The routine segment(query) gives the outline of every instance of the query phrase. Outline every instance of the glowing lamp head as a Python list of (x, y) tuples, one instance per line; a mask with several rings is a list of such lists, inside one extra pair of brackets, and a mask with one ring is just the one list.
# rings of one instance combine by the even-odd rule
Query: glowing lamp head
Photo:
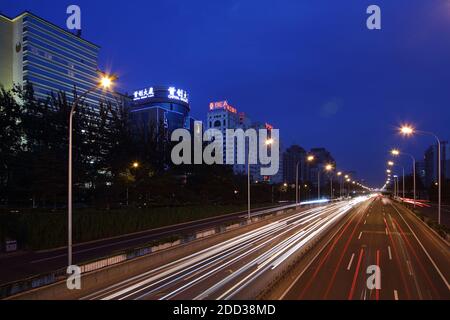
[(398, 149), (393, 149), (391, 152), (392, 155), (397, 156), (401, 153), (400, 152)]
[(309, 155), (307, 158), (307, 161), (311, 162), (314, 161), (315, 157), (313, 155)]
[(325, 166), (325, 170), (327, 171), (331, 171), (333, 168), (334, 167), (330, 164), (329, 164)]
[(270, 138), (271, 139), (267, 139), (265, 142), (266, 145), (272, 145), (274, 143), (274, 139)]
[(394, 162), (392, 161), (388, 161), (387, 165), (388, 163), (388, 166), (394, 166)]
[(340, 176), (344, 173), (341, 172), (338, 172), (337, 175)]
[(405, 125), (400, 128), (400, 133), (406, 136), (410, 136), (411, 135), (414, 133), (414, 128), (412, 126), (408, 125)]
[(115, 80), (117, 80), (117, 76), (116, 75), (112, 75), (100, 72), (99, 75), (100, 75), (99, 82), (99, 86), (104, 89), (106, 90), (110, 89), (113, 85)]
[(133, 162), (132, 167), (136, 169), (137, 168), (139, 167), (139, 163), (137, 162)]
[(389, 169), (386, 170), (387, 173), (391, 173), (391, 170)]

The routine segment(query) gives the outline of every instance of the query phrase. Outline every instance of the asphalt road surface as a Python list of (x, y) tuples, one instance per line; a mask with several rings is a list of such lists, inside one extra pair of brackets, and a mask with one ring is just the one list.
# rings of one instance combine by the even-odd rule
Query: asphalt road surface
[[(293, 300), (301, 299), (390, 300), (417, 299), (450, 299), (450, 289), (448, 281), (450, 274), (450, 251), (449, 246), (411, 213), (387, 198), (379, 197), (363, 210), (354, 211), (346, 217), (334, 236), (323, 247), (317, 248), (317, 252), (308, 262), (304, 261), (294, 271), (290, 278), (285, 280), (285, 286), (279, 293), (279, 298)], [(368, 287), (367, 280), (374, 272), (368, 268), (375, 265), (380, 267), (380, 288), (373, 287), (374, 278), (370, 279)]]
[(202, 250), (193, 253), (174, 261), (168, 261), (166, 264), (105, 288), (100, 288), (81, 299), (89, 299), (118, 300), (129, 299), (137, 300), (144, 299), (242, 299), (251, 297), (263, 279), (272, 279), (279, 269), (292, 255), (296, 254), (317, 237), (343, 218), (356, 206), (364, 202), (368, 202), (367, 198), (359, 198), (296, 212), (287, 216), (282, 216), (274, 222), (268, 224)]

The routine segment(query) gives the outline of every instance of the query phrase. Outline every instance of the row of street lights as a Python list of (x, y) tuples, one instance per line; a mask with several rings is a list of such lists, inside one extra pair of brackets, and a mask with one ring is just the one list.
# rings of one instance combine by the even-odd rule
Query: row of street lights
[[(434, 137), (437, 142), (438, 156), (438, 173), (437, 171), (438, 177), (438, 224), (441, 224), (441, 200), (442, 184), (441, 161), (441, 144), (440, 140), (437, 135), (431, 132), (427, 131), (417, 130), (413, 126), (409, 125), (403, 125), (399, 130), (400, 134), (406, 137), (410, 137), (416, 134), (430, 135), (430, 136)], [(416, 159), (412, 154), (398, 150), (399, 149), (394, 149), (389, 153), (393, 156), (397, 157), (402, 155), (410, 157), (412, 161), (413, 165), (413, 187), (414, 207), (416, 207), (416, 199), (417, 195), (416, 188)], [(403, 199), (405, 196), (405, 186), (404, 167), (403, 170)], [(393, 161), (389, 161), (388, 164), (391, 167), (395, 165)], [(389, 174), (387, 179), (386, 184), (390, 183), (390, 176)], [(396, 187), (397, 191), (398, 193), (398, 187)], [(390, 169), (386, 170), (390, 171)]]
[[(331, 201), (334, 197), (333, 182), (333, 174), (334, 166), (331, 164), (326, 164), (322, 166), (319, 166), (317, 174), (317, 199), (320, 200), (320, 175), (321, 171), (329, 172), (330, 176), (330, 195)], [(361, 187), (366, 188), (366, 187), (355, 181), (351, 180), (350, 176), (341, 171), (337, 171), (336, 175), (341, 178), (340, 189), (340, 196), (342, 196), (343, 191), (344, 187), (344, 183), (347, 182), (350, 184), (357, 185)], [(296, 164), (296, 182), (295, 186), (296, 192), (295, 199), (296, 197), (296, 204), (299, 204), (300, 193), (299, 182), (299, 171), (300, 159)], [(315, 155), (308, 155), (305, 160), (309, 163), (312, 163), (315, 159)]]

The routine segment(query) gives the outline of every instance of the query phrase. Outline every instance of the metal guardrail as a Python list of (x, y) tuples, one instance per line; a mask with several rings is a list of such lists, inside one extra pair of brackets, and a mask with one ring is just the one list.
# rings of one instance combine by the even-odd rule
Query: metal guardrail
[[(194, 241), (203, 238), (223, 233), (239, 227), (244, 226), (254, 221), (258, 221), (262, 218), (267, 218), (271, 215), (276, 214), (282, 214), (291, 212), (293, 208), (309, 205), (314, 205), (314, 203), (300, 203), (299, 205), (291, 204), (258, 211), (251, 213), (251, 217), (252, 221), (245, 220), (237, 222), (225, 224), (191, 233), (183, 235), (178, 240), (169, 242), (161, 243), (157, 245), (147, 245), (122, 251), (116, 254), (98, 259), (94, 261), (85, 262), (79, 265), (82, 273), (92, 272), (98, 270), (127, 261), (176, 246)], [(27, 291), (52, 284), (67, 278), (66, 268), (62, 268), (48, 273), (34, 276), (26, 279), (5, 284), (0, 286), (0, 299), (15, 295)], [(247, 216), (242, 214), (241, 218)], [(322, 202), (319, 204), (325, 204)]]

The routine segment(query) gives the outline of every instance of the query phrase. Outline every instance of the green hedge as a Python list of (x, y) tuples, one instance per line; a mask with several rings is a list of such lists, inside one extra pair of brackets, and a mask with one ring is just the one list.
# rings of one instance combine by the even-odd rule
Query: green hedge
[[(204, 206), (167, 207), (139, 209), (132, 209), (100, 210), (84, 209), (74, 210), (73, 235), (75, 243), (90, 241), (150, 229), (211, 217), (223, 214), (246, 210), (246, 205), (232, 205), (222, 206), (206, 205)], [(7, 237), (18, 240), (19, 246), (24, 249), (40, 250), (59, 247), (67, 244), (67, 214), (63, 212), (52, 213), (28, 210), (20, 213), (0, 213), (0, 237), (2, 244)], [(269, 204), (262, 204), (258, 206), (266, 206)]]

